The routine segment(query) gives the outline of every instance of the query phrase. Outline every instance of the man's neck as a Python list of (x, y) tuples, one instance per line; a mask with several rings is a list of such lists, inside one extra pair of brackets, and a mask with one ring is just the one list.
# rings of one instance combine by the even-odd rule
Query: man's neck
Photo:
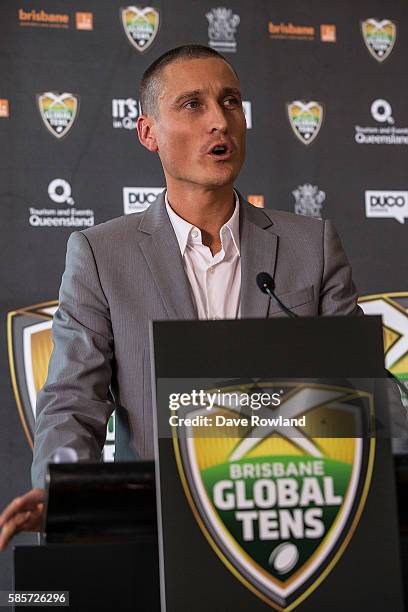
[(172, 209), (181, 217), (188, 222), (197, 227), (201, 230), (203, 244), (209, 247), (213, 255), (221, 249), (220, 230), (223, 225), (229, 220), (233, 213), (235, 206), (235, 196), (231, 185), (215, 190), (185, 190), (168, 185), (167, 190), (167, 195), (168, 201)]

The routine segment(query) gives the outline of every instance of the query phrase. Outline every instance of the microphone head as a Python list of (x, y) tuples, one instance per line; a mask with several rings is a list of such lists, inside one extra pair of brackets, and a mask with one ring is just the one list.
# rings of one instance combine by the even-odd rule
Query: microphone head
[(275, 286), (274, 281), (270, 275), (265, 272), (261, 272), (257, 274), (256, 281), (259, 288), (263, 293), (267, 293), (267, 289), (268, 290), (273, 292)]

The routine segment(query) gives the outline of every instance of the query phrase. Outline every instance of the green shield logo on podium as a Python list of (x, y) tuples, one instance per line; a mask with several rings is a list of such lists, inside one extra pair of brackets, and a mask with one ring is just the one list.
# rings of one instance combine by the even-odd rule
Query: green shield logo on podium
[[(283, 611), (293, 610), (316, 589), (335, 566), (349, 543), (358, 524), (370, 485), (375, 450), (373, 397), (370, 393), (350, 387), (295, 382), (272, 384), (283, 392), (279, 407), (264, 407), (258, 410), (238, 408), (237, 394), (250, 393), (253, 385), (223, 388), (221, 392), (234, 398), (216, 406), (209, 412), (207, 408), (192, 406), (185, 408), (183, 416), (192, 417), (212, 414), (210, 426), (173, 427), (173, 441), (178, 469), (189, 505), (204, 536), (227, 568), (250, 590), (273, 608)], [(273, 388), (271, 383), (263, 382), (255, 386), (267, 394)]]

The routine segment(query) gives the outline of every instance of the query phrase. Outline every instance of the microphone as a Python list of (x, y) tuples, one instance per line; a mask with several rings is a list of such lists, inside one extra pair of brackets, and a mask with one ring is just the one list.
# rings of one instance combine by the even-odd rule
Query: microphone
[(259, 288), (262, 292), (266, 294), (276, 302), (289, 317), (294, 318), (298, 318), (298, 315), (287, 308), (277, 296), (274, 292), (275, 284), (273, 279), (268, 273), (264, 272), (257, 273), (256, 281)]

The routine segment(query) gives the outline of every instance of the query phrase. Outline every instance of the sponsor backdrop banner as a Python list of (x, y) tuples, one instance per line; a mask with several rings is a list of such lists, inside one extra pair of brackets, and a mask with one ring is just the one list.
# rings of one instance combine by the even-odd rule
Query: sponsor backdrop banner
[[(228, 2), (165, 0), (129, 6), (118, 0), (51, 0), (3, 0), (0, 7), (0, 202), (2, 214), (0, 237), (3, 252), (0, 339), (1, 410), (0, 447), (1, 466), (0, 505), (28, 488), (36, 394), (45, 380), (51, 345), (50, 329), (64, 263), (66, 242), (70, 233), (124, 214), (130, 214), (147, 208), (165, 184), (159, 160), (139, 145), (134, 126), (140, 111), (137, 86), (146, 67), (159, 55), (174, 46), (192, 42), (209, 45), (227, 56), (240, 74), (247, 125), (248, 158), (236, 185), (251, 204), (334, 220), (351, 262), (365, 312), (383, 315), (387, 365), (403, 382), (408, 380), (408, 261), (406, 256), (408, 205), (408, 124), (406, 66), (408, 47), (408, 12), (402, 0), (383, 3), (364, 0), (355, 5), (318, 0), (282, 2), (232, 0)], [(0, 556), (0, 590), (11, 587), (10, 553)], [(109, 424), (104, 459), (112, 460), (114, 453), (114, 426)]]

